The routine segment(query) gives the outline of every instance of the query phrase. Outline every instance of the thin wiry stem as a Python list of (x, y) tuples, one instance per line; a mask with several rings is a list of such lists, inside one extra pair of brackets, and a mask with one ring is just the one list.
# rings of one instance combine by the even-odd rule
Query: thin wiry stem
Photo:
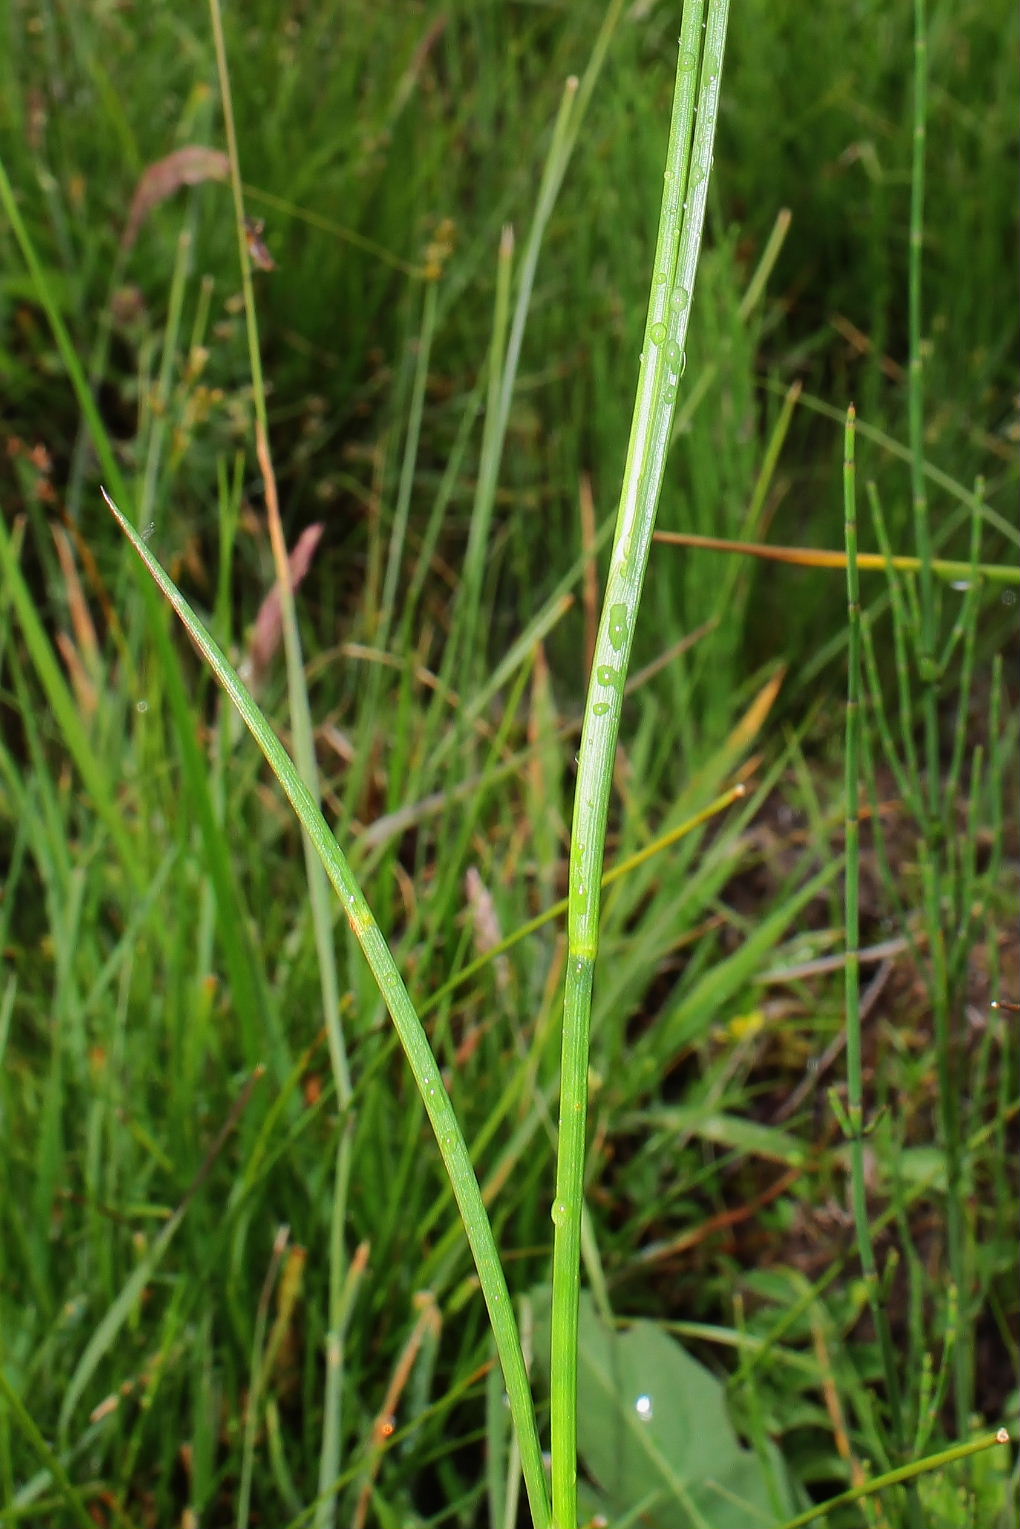
[(890, 1327), (881, 1294), (868, 1211), (864, 1157), (864, 1131), (861, 1019), (859, 991), (859, 824), (859, 763), (861, 720), (861, 617), (857, 546), (855, 444), (855, 411), (852, 404), (847, 415), (844, 458), (844, 493), (849, 632), (846, 732), (845, 827), (846, 848), (845, 891), (846, 957), (845, 978), (847, 1083), (847, 1111), (850, 1141), (851, 1185), (853, 1213), (862, 1269), (878, 1336), (891, 1414), (898, 1433), (902, 1425), (900, 1388)]
[[(928, 63), (926, 0), (914, 0), (913, 140), (908, 295), (909, 351), (909, 437), (916, 550), (921, 560), (917, 644), (923, 738), (925, 812), (922, 818), (924, 846), (922, 865), (925, 911), (931, 946), (930, 983), (938, 1070), (940, 1135), (946, 1163), (946, 1211), (949, 1272), (962, 1301), (967, 1290), (958, 1097), (961, 1081), (954, 1074), (954, 1054), (957, 1042), (953, 1022), (954, 993), (948, 953), (944, 917), (946, 872), (951, 860), (947, 852), (946, 793), (943, 783), (939, 719), (940, 668), (936, 648), (939, 609), (932, 569), (932, 545), (925, 467), (923, 337), (923, 263)], [(954, 1398), (957, 1428), (964, 1435), (969, 1424), (973, 1386), (967, 1345), (956, 1346)]]

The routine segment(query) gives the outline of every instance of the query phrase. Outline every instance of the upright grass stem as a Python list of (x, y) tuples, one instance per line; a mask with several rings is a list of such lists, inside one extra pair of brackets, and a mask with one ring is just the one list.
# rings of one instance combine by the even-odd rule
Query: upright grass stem
[(656, 252), (632, 426), (613, 548), (582, 729), (572, 830), (568, 922), (568, 957), (564, 1004), (557, 1181), (553, 1210), (554, 1236), (551, 1359), (551, 1430), (553, 1520), (558, 1529), (575, 1529), (577, 1518), (577, 1354), (589, 1035), (606, 830), (623, 693), (672, 425), (703, 228), (717, 114), (728, 10), (727, 0), (702, 0), (689, 0), (684, 12)]
[[(264, 482), (268, 524), (279, 590), (295, 758), (302, 780), (314, 798), (319, 796), (318, 770), (302, 653), (269, 441), (268, 417), (251, 262), (245, 232), (243, 188), (220, 1), (209, 0), (230, 169), (256, 423), (256, 451)], [(341, 1227), (346, 1219), (351, 1156), (353, 1084), (340, 1017), (340, 987), (333, 936), (332, 910), (326, 873), (307, 831), (302, 837), (309, 902), (315, 938), (323, 1015), (338, 1101), (343, 1115), (334, 1186), (333, 1228)], [(333, 1234), (330, 1244), (330, 1296), (326, 1343), (326, 1375), (323, 1411), (325, 1423), (320, 1450), (320, 1488), (339, 1474), (343, 1378), (342, 1351), (339, 1335), (341, 1296), (348, 1270), (344, 1237)], [(321, 1499), (316, 1516), (316, 1529), (332, 1529), (336, 1513), (336, 1499), (330, 1492)]]
[(855, 411), (852, 404), (847, 413), (844, 443), (844, 494), (848, 608), (848, 673), (845, 764), (845, 827), (846, 849), (845, 890), (845, 929), (846, 949), (845, 982), (847, 1080), (847, 1124), (849, 1132), (852, 1206), (861, 1265), (878, 1337), (891, 1415), (897, 1440), (902, 1446), (904, 1422), (896, 1360), (888, 1319), (881, 1295), (868, 1210), (864, 1156), (864, 1124), (861, 1017), (859, 986), (860, 957), (859, 952), (859, 806), (862, 658), (860, 593), (857, 548), (855, 434)]
[[(924, 458), (924, 372), (922, 338), (923, 308), (923, 263), (928, 65), (926, 0), (914, 0), (913, 152), (912, 156), (908, 294), (909, 357), (909, 440), (916, 549), (920, 560), (917, 648), (923, 736), (923, 896), (931, 946), (930, 983), (939, 1085), (939, 1125), (946, 1166), (946, 1215), (949, 1272), (963, 1304), (962, 1319), (968, 1321), (958, 1095), (960, 1084), (953, 1067), (954, 1037), (952, 1019), (955, 996), (947, 957), (944, 907), (947, 860), (946, 794), (943, 784), (939, 728), (940, 666), (936, 649), (939, 610), (932, 568), (932, 544)], [(968, 1429), (973, 1383), (967, 1345), (957, 1344), (954, 1353), (954, 1402), (957, 1427), (962, 1437)]]
[(500, 466), (502, 460), (527, 321), (529, 315), (542, 245), (587, 109), (604, 64), (608, 48), (623, 10), (623, 0), (611, 0), (597, 35), (584, 76), (566, 81), (543, 170), (533, 218), (524, 244), (511, 316), (510, 307), (510, 281), (514, 251), (513, 229), (505, 228), (501, 236), (490, 364), (490, 383), (478, 478), (461, 594), (465, 618), (460, 641), (449, 643), (443, 674), (447, 678), (465, 655), (471, 659), (478, 624), (483, 575)]

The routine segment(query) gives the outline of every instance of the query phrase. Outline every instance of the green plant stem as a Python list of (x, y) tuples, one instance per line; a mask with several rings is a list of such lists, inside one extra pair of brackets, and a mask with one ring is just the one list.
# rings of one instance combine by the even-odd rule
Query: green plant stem
[[(251, 261), (245, 234), (243, 188), (220, 1), (209, 0), (229, 161), (256, 423), (256, 452), (264, 480), (267, 515), (279, 593), (295, 758), (301, 778), (314, 800), (320, 796), (319, 776), (302, 651), (270, 447), (266, 398)], [(320, 1478), (332, 1479), (340, 1473), (340, 1410), (343, 1387), (342, 1347), (336, 1337), (341, 1292), (347, 1273), (346, 1243), (337, 1230), (346, 1220), (349, 1179), (353, 1085), (340, 1015), (340, 990), (327, 877), (308, 832), (301, 835), (309, 902), (315, 939), (323, 1017), (338, 1101), (344, 1116), (335, 1177), (332, 1224), (323, 1437), (320, 1454)], [(329, 1495), (317, 1515), (318, 1529), (330, 1529), (335, 1520), (336, 1499)]]
[[(936, 662), (934, 593), (932, 571), (932, 552), (924, 462), (924, 389), (922, 339), (922, 292), (926, 130), (927, 54), (925, 0), (915, 0), (913, 130), (908, 282), (909, 376), (908, 403), (912, 498), (916, 547), (920, 562), (921, 618), (920, 646), (922, 671), (926, 665), (933, 671)], [(929, 781), (931, 811), (935, 812), (938, 802), (938, 780)]]
[(342, 1411), (346, 1329), (360, 1272), (357, 1262), (347, 1263), (344, 1237), (353, 1152), (354, 1118), (349, 1113), (340, 1133), (335, 1169), (330, 1234), (328, 1302), (328, 1321), (325, 1343), (326, 1373), (323, 1394), (323, 1413), (315, 1529), (332, 1529), (336, 1522), (337, 1498), (330, 1488), (341, 1473)]
[(577, 1348), (589, 1034), (606, 829), (623, 693), (669, 441), (702, 236), (717, 113), (728, 8), (727, 0), (709, 0), (706, 26), (705, 5), (690, 0), (684, 11), (655, 260), (634, 414), (615, 537), (583, 723), (572, 826), (557, 1176), (555, 1192), (551, 1356), (551, 1432), (553, 1519), (557, 1529), (575, 1529), (577, 1521)]
[[(917, 641), (927, 798), (922, 824), (925, 850), (922, 867), (926, 919), (931, 939), (930, 985), (939, 1085), (939, 1125), (947, 1178), (946, 1215), (949, 1272), (960, 1297), (962, 1322), (969, 1320), (957, 1097), (961, 1082), (954, 1072), (953, 994), (946, 952), (943, 875), (946, 865), (946, 831), (939, 719), (940, 668), (936, 651), (938, 615), (932, 565), (932, 544), (924, 460), (923, 264), (928, 66), (926, 0), (914, 0), (914, 72), (908, 310), (909, 342), (909, 435), (915, 538), (921, 565), (919, 577), (920, 605)], [(969, 1363), (969, 1345), (957, 1344), (954, 1353), (954, 1402), (957, 1431), (966, 1433), (971, 1409), (972, 1380)]]
[[(454, 672), (459, 655), (466, 656), (469, 662), (474, 662), (483, 582), (506, 425), (501, 416), (500, 403), (507, 365), (506, 346), (509, 321), (514, 252), (513, 230), (506, 225), (502, 230), (498, 252), (486, 407), (477, 483), (471, 517), (471, 524), (458, 599), (464, 603), (465, 616), (461, 629), (463, 647), (451, 642), (445, 672)], [(562, 126), (568, 118), (573, 92), (565, 94), (553, 141), (555, 147)]]
[(527, 321), (529, 315), (542, 245), (588, 106), (623, 9), (623, 0), (610, 1), (582, 79), (571, 76), (566, 80), (540, 182), (533, 218), (524, 245), (512, 314), (510, 310), (510, 290), (515, 242), (512, 227), (502, 229), (497, 269), (496, 300), (489, 359), (489, 385), (477, 484), (459, 599), (466, 615), (457, 640), (449, 642), (442, 672), (445, 678), (459, 666), (464, 655), (473, 663), (483, 577), (500, 465), (502, 460)]
[(892, 1470), (811, 1508), (782, 1524), (778, 1529), (801, 1529), (843, 1506), (869, 1498), (895, 1485), (916, 1480), (920, 1477), (987, 1450), (1010, 1443), (1009, 1433), (1003, 1428), (994, 1433), (950, 1448), (937, 1454)]
[(61, 1506), (68, 1508), (74, 1521), (85, 1529), (94, 1529), (95, 1521), (86, 1508), (81, 1495), (69, 1477), (60, 1457), (49, 1444), (7, 1376), (4, 1368), (0, 1365), (0, 1392), (9, 1413), (32, 1449), (52, 1478), (61, 1493)]
[(855, 409), (851, 404), (846, 417), (844, 460), (844, 494), (848, 605), (848, 682), (846, 728), (845, 914), (846, 932), (845, 997), (846, 1005), (847, 1109), (850, 1149), (852, 1207), (862, 1270), (879, 1340), (890, 1414), (897, 1443), (902, 1447), (904, 1422), (895, 1352), (880, 1288), (868, 1211), (865, 1169), (861, 1019), (859, 988), (859, 823), (859, 802), (861, 703), (861, 617), (857, 546), (855, 442)]
[(271, 1297), (284, 1256), (289, 1235), (289, 1228), (283, 1227), (278, 1229), (256, 1311), (250, 1361), (250, 1377), (243, 1438), (240, 1477), (237, 1494), (236, 1529), (247, 1529), (250, 1522), (251, 1490), (262, 1393), (268, 1369), (266, 1350), (266, 1335)]

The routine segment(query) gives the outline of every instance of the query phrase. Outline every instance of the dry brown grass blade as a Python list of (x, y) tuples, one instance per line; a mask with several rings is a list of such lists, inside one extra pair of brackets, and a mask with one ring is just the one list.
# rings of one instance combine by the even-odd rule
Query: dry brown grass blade
[(785, 665), (765, 683), (729, 735), (725, 747), (736, 752), (743, 752), (759, 734), (783, 684), (787, 670)]
[(55, 633), (55, 641), (63, 659), (76, 697), (81, 715), (88, 718), (95, 714), (98, 702), (101, 667), (99, 642), (78, 574), (69, 537), (62, 527), (53, 524), (52, 533), (65, 583), (67, 603), (74, 631), (74, 638), (62, 630)]
[[(480, 955), (485, 955), (502, 946), (503, 934), (493, 896), (476, 865), (470, 865), (465, 876), (465, 891), (473, 928), (475, 950)], [(505, 995), (510, 985), (510, 973), (509, 964), (505, 956), (497, 956), (494, 963), (499, 988)]]
[(397, 1360), (380, 1410), (376, 1416), (367, 1450), (367, 1463), (356, 1508), (352, 1519), (353, 1529), (363, 1529), (367, 1521), (375, 1482), (386, 1450), (396, 1430), (396, 1411), (401, 1397), (408, 1383), (419, 1352), (427, 1337), (431, 1336), (433, 1342), (438, 1342), (443, 1320), (433, 1294), (427, 1290), (417, 1293), (412, 1300), (419, 1313), (418, 1319)]
[[(280, 584), (278, 579), (260, 607), (253, 629), (244, 673), (252, 690), (257, 691), (280, 644), (282, 633), (282, 614)], [(307, 573), (324, 530), (323, 523), (316, 523), (304, 529), (287, 561), (290, 591), (295, 591)]]
[(88, 669), (94, 673), (98, 669), (100, 646), (96, 631), (80, 581), (69, 537), (60, 525), (52, 525), (51, 531), (64, 578), (69, 611), (74, 629), (77, 646)]
[(226, 181), (229, 177), (229, 159), (222, 151), (199, 145), (186, 145), (148, 166), (142, 175), (136, 187), (121, 242), (124, 251), (132, 248), (145, 220), (153, 209), (166, 200), (183, 186), (200, 184), (208, 180)]
[[(658, 542), (684, 548), (732, 553), (800, 567), (846, 570), (847, 556), (844, 551), (773, 545), (701, 536), (692, 533), (656, 531), (653, 538)], [(1014, 564), (992, 563), (971, 564), (965, 561), (934, 558), (931, 566), (938, 577), (957, 581), (960, 586), (975, 573), (986, 580), (1013, 585), (1020, 583), (1020, 572)], [(912, 555), (887, 555), (860, 551), (857, 555), (857, 567), (863, 571), (893, 570), (917, 573), (921, 566), (920, 558)]]
[[(800, 566), (846, 569), (846, 553), (826, 550), (741, 542), (680, 532), (655, 531), (654, 540), (667, 544), (702, 550), (709, 550), (741, 554), (765, 560)], [(886, 558), (876, 555), (858, 554), (858, 562), (861, 567), (886, 567)]]

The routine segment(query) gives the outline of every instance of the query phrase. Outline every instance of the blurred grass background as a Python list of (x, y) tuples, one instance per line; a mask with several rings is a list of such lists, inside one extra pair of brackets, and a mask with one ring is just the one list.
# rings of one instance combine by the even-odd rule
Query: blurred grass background
[[(485, 1324), (452, 1202), (366, 972), (339, 925), (344, 1020), (355, 1079), (348, 1224), (335, 1225), (337, 1125), (299, 841), (286, 809), (166, 613), (147, 598), (98, 496), (102, 447), (113, 453), (151, 546), (239, 659), (271, 584), (229, 193), (218, 181), (179, 188), (123, 243), (134, 191), (146, 169), (185, 145), (222, 142), (206, 7), (31, 6), (7, 0), (0, 63), (0, 153), (41, 275), (33, 277), (7, 217), (0, 220), (4, 574), (0, 613), (3, 1113), (0, 1364), (79, 1493), (69, 1496), (12, 1409), (0, 1412), (0, 1521), (137, 1523), (235, 1523), (239, 1478), (251, 1471), (251, 1522), (295, 1523), (317, 1491), (328, 1287), (364, 1244), (344, 1348), (342, 1512), (356, 1512), (370, 1478), (379, 1522), (481, 1521)], [(325, 526), (299, 601), (325, 806), (421, 1002), (492, 1202), (512, 1289), (525, 1293), (547, 1273), (562, 933), (551, 924), (454, 991), (451, 977), (562, 894), (596, 532), (616, 510), (646, 296), (679, 15), (653, 0), (622, 9), (540, 255), (479, 589), (464, 595), (504, 224), (523, 245), (564, 80), (586, 69), (603, 6), (256, 4), (226, 17), (246, 197), (277, 267), (256, 276), (273, 452), (288, 538)], [(845, 1207), (845, 1157), (824, 1090), (839, 1079), (845, 588), (841, 577), (658, 547), (650, 572), (618, 767), (611, 858), (622, 861), (744, 777), (745, 803), (622, 879), (608, 897), (594, 1023), (590, 1200), (603, 1268), (617, 1308), (694, 1326), (690, 1339), (781, 1448), (801, 1488), (824, 1496), (892, 1450)], [(907, 4), (802, 7), (746, 0), (732, 15), (709, 223), (660, 527), (815, 547), (842, 546), (842, 414), (857, 403), (860, 481), (874, 483), (895, 551), (915, 551), (906, 461), (912, 13)], [(927, 1440), (955, 1436), (946, 1371), (957, 1343), (970, 1354), (963, 1410), (993, 1424), (1016, 1407), (1015, 1048), (990, 998), (1018, 996), (1015, 599), (995, 588), (970, 608), (967, 644), (942, 677), (946, 762), (959, 737), (991, 763), (961, 787), (940, 832), (970, 844), (950, 883), (962, 1141), (967, 1145), (968, 1288), (947, 1287), (920, 840), (876, 741), (868, 775), (885, 845), (863, 844), (863, 940), (876, 948), (867, 1032), (880, 1252), (916, 1417), (932, 1412)], [(932, 6), (925, 255), (926, 462), (938, 553), (967, 559), (979, 501), (982, 561), (1015, 562), (1018, 414), (1015, 178), (1018, 20), (1007, 6)], [(401, 1395), (395, 1439), (375, 1458), (375, 1425), (424, 1291), (437, 1310)], [(89, 439), (46, 309), (40, 277), (93, 384), (106, 442)], [(897, 666), (884, 579), (869, 577), (880, 686), (896, 697)], [(281, 661), (262, 677), (262, 701), (287, 736)], [(791, 222), (761, 290), (751, 285), (784, 208)], [(945, 632), (964, 603), (944, 592)], [(206, 1163), (235, 1106), (237, 1128)]]

